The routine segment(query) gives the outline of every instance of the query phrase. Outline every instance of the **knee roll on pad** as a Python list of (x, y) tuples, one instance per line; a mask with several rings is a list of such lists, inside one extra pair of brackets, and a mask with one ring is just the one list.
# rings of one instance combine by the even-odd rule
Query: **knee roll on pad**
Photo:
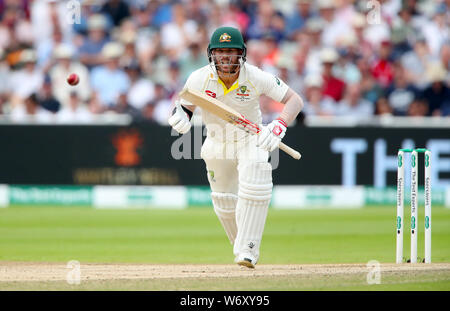
[(239, 175), (239, 191), (238, 195), (244, 199), (260, 201), (270, 200), (273, 186), (272, 181), (272, 168), (270, 163), (263, 162), (265, 163), (253, 163), (248, 165), (243, 168)]
[(230, 193), (211, 192), (211, 196), (214, 208), (215, 211), (218, 216), (226, 217), (226, 218), (230, 217), (234, 217), (235, 210), (237, 201), (238, 199), (237, 195)]

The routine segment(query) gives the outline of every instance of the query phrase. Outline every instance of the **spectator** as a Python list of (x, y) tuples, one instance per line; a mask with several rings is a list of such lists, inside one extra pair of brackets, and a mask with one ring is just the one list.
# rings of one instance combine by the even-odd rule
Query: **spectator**
[(447, 70), (447, 73), (450, 74), (450, 40), (442, 47), (441, 51), (441, 55), (440, 56), (441, 62), (446, 70)]
[(123, 46), (115, 42), (110, 42), (102, 49), (102, 56), (104, 60), (104, 64), (93, 69), (91, 73), (91, 82), (94, 91), (98, 93), (101, 105), (107, 108), (114, 106), (120, 94), (126, 93), (130, 85), (129, 79), (125, 72), (119, 67), (119, 59), (123, 52)]
[(11, 36), (12, 34), (18, 42), (26, 46), (32, 46), (34, 42), (33, 31), (33, 27), (26, 15), (26, 11), (23, 9), (23, 5), (11, 1), (7, 4), (6, 15), (8, 15), (6, 23), (10, 25)]
[(36, 65), (37, 59), (35, 51), (30, 49), (22, 51), (20, 55), (20, 62), (24, 65), (23, 69), (17, 71), (11, 74), (9, 84), (9, 88), (11, 95), (10, 100), (13, 108), (22, 105), (25, 99), (30, 97), (33, 93), (37, 93), (40, 89), (42, 85), (44, 77), (43, 73)]
[(152, 102), (147, 105), (154, 105), (154, 110), (152, 116), (159, 124), (164, 125), (168, 125), (167, 121), (172, 113), (172, 102), (168, 96), (168, 92), (164, 86), (164, 85), (160, 83), (155, 83), (155, 96)]
[(294, 39), (298, 33), (298, 32), (302, 31), (305, 26), (308, 19), (314, 16), (313, 9), (312, 11), (311, 6), (312, 0), (299, 0), (297, 3), (296, 10), (287, 18), (286, 33), (287, 38), (291, 40), (295, 40)]
[[(245, 34), (250, 23), (250, 17), (246, 13), (242, 11), (237, 2), (238, 1), (230, 1), (229, 3), (228, 10), (225, 11), (222, 16), (222, 24), (227, 25), (240, 29)], [(197, 14), (197, 16), (203, 17), (202, 20), (196, 20), (199, 22), (205, 23), (208, 21), (207, 17), (202, 14)], [(194, 3), (197, 1), (193, 1)]]
[(358, 57), (356, 53), (356, 48), (353, 48), (358, 44), (355, 37), (351, 32), (346, 36), (341, 38), (338, 50), (339, 56), (338, 60), (333, 68), (333, 72), (336, 77), (340, 79), (346, 84), (360, 83), (361, 78), (361, 74), (356, 64), (355, 64)]
[(52, 87), (52, 85), (50, 77), (46, 76), (44, 80), (44, 82), (41, 89), (38, 94), (38, 99), (40, 103), (41, 107), (53, 113), (55, 113), (59, 111), (61, 105), (59, 101), (53, 96)]
[(278, 11), (277, 10), (273, 16), (272, 15), (271, 27), (271, 31), (269, 32), (275, 39), (277, 43), (278, 44), (282, 42), (285, 38), (285, 27), (286, 27), (285, 23), (285, 19), (282, 13)]
[(88, 36), (84, 40), (78, 50), (80, 57), (81, 63), (85, 65), (90, 69), (102, 63), (101, 52), (103, 48), (109, 41), (106, 31), (107, 23), (106, 19), (103, 15), (97, 14), (91, 16), (88, 21)]
[(394, 73), (393, 72), (393, 65), (391, 57), (391, 41), (383, 41), (379, 47), (378, 58), (374, 62), (372, 68), (372, 73), (376, 80), (382, 87), (386, 87), (392, 83)]
[[(146, 104), (142, 110), (142, 120), (149, 123), (155, 123), (156, 125), (155, 112), (155, 106), (154, 102), (148, 102), (150, 103)], [(162, 122), (161, 124), (163, 124)]]
[(362, 57), (366, 58), (370, 58), (372, 55), (373, 47), (369, 41), (365, 38), (364, 33), (367, 25), (366, 22), (366, 16), (362, 14), (356, 13), (351, 20), (351, 24), (353, 28), (353, 32), (355, 35), (357, 44), (355, 47), (355, 53)]
[(124, 49), (123, 55), (120, 58), (120, 65), (125, 66), (136, 60), (138, 57), (137, 58), (136, 44), (137, 34), (134, 28), (133, 28), (122, 31), (120, 35), (120, 43), (123, 45)]
[(447, 107), (448, 103), (450, 100), (450, 88), (446, 85), (445, 80), (447, 74), (445, 69), (440, 62), (436, 62), (429, 65), (427, 69), (427, 78), (430, 84), (422, 93), (422, 98), (427, 102), (429, 111), (428, 110), (428, 115), (437, 116), (442, 115), (442, 106)]
[(439, 55), (439, 52), (444, 43), (450, 39), (450, 31), (448, 23), (446, 20), (446, 14), (447, 12), (445, 6), (441, 5), (436, 5), (435, 11), (432, 20), (427, 22), (423, 29), (423, 33), (427, 41), (431, 51), (432, 55), (436, 56)]
[[(211, 7), (211, 2), (197, 1), (188, 1), (185, 6), (186, 14), (187, 19), (193, 20), (198, 24), (206, 24), (210, 17), (209, 15)], [(226, 16), (232, 16), (239, 11), (239, 7), (235, 7), (230, 0), (229, 3), (228, 10), (222, 10), (224, 11), (223, 15)]]
[(359, 13), (357, 13), (353, 3), (356, 2), (353, 0), (342, 0), (338, 1), (334, 1), (336, 2), (336, 10), (335, 17), (339, 20), (350, 26), (352, 23), (354, 16)]
[[(281, 56), (277, 58), (276, 64), (277, 72), (274, 74), (277, 76), (283, 81), (287, 84), (294, 88), (301, 88), (302, 85), (294, 85), (293, 81), (291, 80), (297, 73), (293, 71), (295, 69), (296, 65), (295, 60), (290, 55), (286, 55), (286, 53), (279, 55)], [(300, 94), (303, 92), (296, 92)]]
[(364, 4), (363, 0), (362, 2), (363, 6), (362, 10), (366, 24), (364, 31), (363, 31), (365, 40), (374, 48), (379, 47), (382, 42), (390, 40), (391, 34), (390, 30), (391, 18), (389, 15), (396, 15), (400, 7), (396, 8), (397, 5), (400, 1), (397, 0), (389, 1), (393, 5), (390, 13), (386, 14), (388, 1), (382, 0), (381, 7), (381, 15), (377, 13), (375, 6), (367, 6), (368, 2)]
[(87, 123), (92, 122), (93, 118), (92, 114), (86, 106), (87, 105), (83, 104), (77, 92), (72, 92), (69, 94), (69, 98), (66, 105), (62, 107), (60, 111), (56, 114), (57, 122), (60, 123)]
[[(355, 106), (345, 104), (353, 97), (370, 101), (375, 108), (375, 114), (420, 115), (449, 116), (450, 104), (447, 99), (450, 77), (450, 60), (449, 1), (379, 0), (381, 7), (380, 20), (375, 13), (376, 8), (361, 0), (303, 0), (283, 2), (268, 0), (217, 1), (121, 0), (81, 0), (80, 23), (67, 23), (67, 1), (49, 0), (0, 0), (0, 50), (5, 55), (0, 64), (0, 108), (6, 115), (17, 108), (27, 111), (23, 101), (36, 93), (41, 106), (49, 107), (41, 96), (50, 90), (61, 105), (60, 114), (76, 97), (80, 106), (85, 105), (94, 121), (96, 114), (118, 109), (115, 104), (118, 100), (140, 111), (144, 117), (166, 124), (173, 98), (193, 70), (208, 64), (205, 53), (212, 31), (219, 26), (233, 25), (241, 30), (246, 38), (248, 62), (279, 76), (301, 94), (314, 94), (312, 102), (332, 102), (317, 110), (319, 115), (352, 114)], [(119, 62), (104, 59), (106, 46), (110, 41), (123, 43), (121, 56), (113, 58)], [(442, 62), (444, 72), (430, 74), (428, 67), (438, 60)], [(67, 85), (66, 78), (72, 71), (81, 77), (77, 86)], [(314, 82), (307, 88), (306, 81), (321, 75), (320, 83)], [(328, 52), (328, 61), (324, 61), (322, 53), (326, 50), (337, 52), (337, 57)], [(52, 98), (46, 94), (54, 112), (57, 108)], [(323, 95), (316, 95), (318, 83), (323, 91)], [(276, 111), (279, 107), (270, 103), (267, 108)], [(432, 77), (433, 83), (428, 83), (427, 76)], [(43, 80), (49, 74), (51, 81)], [(419, 97), (413, 90), (420, 90)], [(36, 60), (23, 62), (27, 58)]]
[(171, 60), (175, 60), (181, 55), (183, 50), (192, 42), (192, 39), (197, 30), (197, 24), (191, 20), (187, 20), (182, 4), (174, 4), (172, 8), (172, 17), (171, 22), (163, 25), (161, 31), (162, 47), (165, 53)]
[(310, 75), (305, 78), (305, 106), (303, 111), (306, 117), (311, 116), (331, 116), (335, 114), (336, 110), (336, 104), (334, 100), (330, 97), (323, 94), (322, 90), (323, 86), (323, 78), (319, 75)]
[(181, 89), (182, 88), (184, 84), (181, 78), (180, 73), (180, 68), (178, 63), (176, 62), (171, 62), (169, 66), (169, 69), (168, 80), (166, 84), (166, 88), (168, 92), (168, 96), (171, 97), (175, 95), (176, 95), (177, 91)]
[(125, 1), (121, 0), (109, 0), (102, 6), (101, 11), (102, 13), (106, 14), (110, 17), (113, 22), (114, 26), (119, 26), (124, 19), (129, 17), (130, 15), (130, 10), (128, 5)]
[[(3, 105), (6, 102), (8, 93), (8, 80), (11, 73), (8, 65), (6, 64), (5, 59), (5, 55), (2, 49), (0, 47), (0, 101)], [(0, 114), (2, 114), (1, 107), (0, 109)]]
[(409, 105), (408, 110), (407, 116), (416, 117), (423, 117), (428, 115), (428, 106), (425, 100), (418, 98), (417, 98)]
[(413, 102), (417, 95), (417, 89), (413, 85), (408, 82), (407, 77), (405, 71), (403, 67), (399, 62), (394, 67), (394, 79), (390, 86), (386, 90), (386, 96), (388, 99), (390, 105), (393, 109), (394, 115), (401, 116), (407, 115), (409, 105)]
[(169, 23), (172, 19), (173, 18), (172, 14), (173, 14), (171, 1), (167, 0), (160, 0), (159, 3), (153, 16), (152, 22), (152, 26), (158, 29), (160, 29), (164, 24)]
[(6, 8), (1, 16), (0, 21), (0, 49), (6, 50), (11, 43), (12, 38), (15, 37), (14, 34), (14, 26), (16, 18), (16, 10), (15, 10), (11, 8)]
[(393, 115), (393, 111), (391, 106), (390, 106), (388, 101), (386, 97), (379, 97), (376, 102), (375, 105), (375, 115), (378, 116), (384, 117)]
[(281, 79), (287, 83), (291, 88), (299, 94), (303, 94), (304, 90), (304, 81), (306, 73), (306, 64), (307, 50), (303, 49), (297, 51), (293, 56), (283, 55), (279, 58), (277, 62), (277, 66), (280, 70), (279, 74)]
[(336, 46), (337, 42), (342, 35), (350, 32), (352, 27), (344, 21), (337, 18), (335, 14), (336, 10), (336, 4), (334, 0), (319, 0), (318, 4), (320, 16), (324, 22), (324, 26), (321, 41), (322, 39), (322, 44), (326, 47), (331, 47)]
[(132, 18), (134, 23), (139, 29), (152, 27), (151, 22), (157, 9), (157, 2), (155, 1), (150, 1), (143, 3), (135, 8), (133, 10)]
[(247, 32), (247, 36), (249, 40), (254, 39), (258, 39), (258, 40), (262, 38), (264, 34), (272, 33), (272, 18), (275, 13), (272, 3), (268, 0), (263, 0), (258, 3), (257, 13), (255, 17), (251, 22), (248, 28)]
[(37, 63), (40, 68), (45, 72), (47, 72), (53, 64), (54, 59), (53, 58), (53, 52), (58, 45), (62, 44), (71, 45), (71, 43), (64, 43), (62, 34), (59, 30), (55, 30), (51, 39), (46, 41), (42, 43), (38, 46), (38, 50), (36, 51), (37, 55)]
[(262, 36), (262, 41), (266, 47), (265, 50), (266, 52), (263, 61), (265, 69), (269, 71), (270, 72), (274, 73), (276, 72), (275, 68), (274, 68), (279, 57), (280, 53), (276, 39), (276, 37), (271, 33), (267, 33)]
[(378, 83), (371, 73), (371, 69), (368, 63), (367, 59), (361, 57), (356, 60), (357, 65), (359, 70), (361, 74), (361, 79), (360, 83), (362, 92), (362, 97), (368, 100), (373, 103), (377, 102), (377, 100), (384, 94), (384, 90)]
[(29, 122), (48, 123), (52, 122), (53, 118), (52, 119), (52, 114), (45, 109), (41, 107), (38, 99), (36, 94), (32, 94), (24, 99), (24, 104), (19, 106), (14, 107), (11, 113), (11, 120), (14, 122)]
[(322, 89), (323, 95), (329, 96), (334, 99), (332, 100), (339, 101), (342, 99), (345, 88), (345, 83), (341, 80), (335, 77), (333, 73), (333, 67), (338, 59), (340, 57), (335, 50), (331, 48), (324, 48), (321, 53), (321, 59), (323, 68), (322, 71), (323, 85)]
[(136, 121), (140, 120), (142, 117), (140, 110), (139, 110), (134, 107), (130, 105), (127, 99), (127, 93), (123, 93), (118, 96), (117, 104), (116, 105), (112, 107), (112, 112), (113, 111), (119, 114), (126, 114), (132, 117), (133, 120)]
[(181, 55), (179, 65), (180, 63), (180, 77), (183, 82), (184, 83), (190, 74), (194, 71), (206, 65), (208, 65), (208, 61), (204, 54), (204, 50), (201, 50), (199, 42), (192, 42), (189, 46), (187, 51)]
[(90, 97), (87, 103), (88, 109), (94, 119), (95, 118), (97, 114), (98, 115), (106, 111), (107, 109), (107, 107), (103, 106), (100, 101), (98, 96), (97, 93), (93, 92), (92, 92)]
[[(90, 96), (91, 90), (89, 74), (87, 67), (75, 60), (74, 48), (68, 45), (62, 44), (55, 48), (53, 56), (56, 61), (55, 65), (50, 69), (49, 73), (53, 87), (53, 94), (58, 101), (64, 106), (65, 106), (69, 99), (70, 93), (76, 92), (78, 97), (83, 101), (86, 101)], [(67, 83), (67, 78), (71, 73), (76, 73), (79, 77), (79, 83), (73, 87)]]
[(342, 116), (351, 116), (359, 118), (368, 118), (374, 114), (374, 105), (369, 101), (361, 97), (361, 88), (359, 84), (355, 83), (347, 86), (344, 98), (338, 103), (337, 107), (336, 114)]
[(436, 59), (431, 55), (431, 54), (424, 36), (418, 36), (416, 42), (414, 43), (413, 50), (406, 53), (401, 57), (401, 62), (405, 70), (406, 76), (409, 82), (415, 85), (418, 89), (423, 89), (427, 86), (427, 82), (424, 78), (426, 71), (426, 65)]
[(67, 22), (67, 9), (65, 1), (53, 0), (34, 0), (31, 5), (31, 13), (32, 33), (34, 41), (34, 45), (38, 51), (40, 44), (48, 42), (52, 37), (54, 32), (60, 32), (62, 35), (64, 41), (71, 39), (72, 25)]
[(79, 20), (75, 23), (73, 23), (73, 30), (75, 33), (75, 35), (87, 36), (88, 32), (88, 22), (90, 17), (95, 14), (100, 11), (102, 2), (101, 0), (85, 0), (81, 2), (81, 10)]
[(298, 38), (300, 48), (307, 57), (306, 62), (306, 68), (305, 70), (307, 74), (320, 74), (322, 65), (321, 63), (320, 54), (322, 49), (321, 40), (322, 33), (324, 25), (323, 19), (318, 18), (313, 18), (307, 21), (305, 36), (299, 37)]
[(124, 68), (128, 76), (130, 83), (129, 90), (127, 96), (127, 101), (130, 105), (139, 110), (143, 109), (147, 103), (153, 100), (155, 95), (154, 86), (152, 81), (143, 77), (141, 69), (138, 63), (136, 61), (131, 63)]
[(412, 49), (411, 48), (411, 42), (413, 42), (416, 30), (412, 22), (413, 12), (407, 6), (403, 6), (399, 12), (397, 17), (393, 21), (392, 29), (391, 34), (391, 39), (393, 46), (393, 54), (397, 57)]

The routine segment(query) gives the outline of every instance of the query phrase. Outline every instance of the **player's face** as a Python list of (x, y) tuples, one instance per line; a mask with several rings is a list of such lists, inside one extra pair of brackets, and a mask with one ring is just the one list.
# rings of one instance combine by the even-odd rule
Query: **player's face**
[(240, 57), (242, 57), (242, 52), (240, 49), (230, 48), (226, 48), (222, 49), (214, 49), (212, 53), (213, 59), (216, 66), (217, 70), (224, 74), (234, 74), (238, 72), (240, 64), (239, 61)]

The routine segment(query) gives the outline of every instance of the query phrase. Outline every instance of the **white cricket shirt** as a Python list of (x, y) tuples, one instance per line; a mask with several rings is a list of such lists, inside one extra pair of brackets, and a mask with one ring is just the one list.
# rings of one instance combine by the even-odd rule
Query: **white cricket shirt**
[[(195, 71), (190, 75), (185, 84), (185, 88), (194, 89), (217, 99), (239, 112), (251, 121), (257, 124), (261, 124), (262, 120), (259, 99), (260, 95), (264, 94), (276, 101), (281, 102), (289, 88), (282, 80), (273, 75), (263, 71), (255, 66), (245, 63), (240, 70), (238, 79), (229, 90), (219, 78), (215, 70), (209, 65), (203, 67)], [(207, 136), (223, 142), (236, 141), (241, 139), (246, 136), (242, 130), (206, 111), (202, 110), (202, 119), (207, 129)], [(182, 104), (195, 105), (195, 103), (188, 103), (182, 100)]]

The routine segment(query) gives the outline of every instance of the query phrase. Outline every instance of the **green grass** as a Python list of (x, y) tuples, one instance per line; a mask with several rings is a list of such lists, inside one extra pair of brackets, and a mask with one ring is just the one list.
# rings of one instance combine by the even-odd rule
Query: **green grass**
[[(99, 210), (87, 208), (12, 207), (0, 210), (0, 261), (33, 261), (64, 262), (74, 259), (83, 262), (116, 263), (121, 262), (134, 263), (232, 263), (233, 258), (232, 249), (212, 209), (204, 208), (195, 208), (184, 210)], [(268, 264), (311, 263), (365, 263), (371, 260), (377, 260), (383, 263), (395, 261), (395, 209), (374, 207), (355, 210), (270, 210), (267, 221), (261, 249), (260, 263)], [(432, 217), (432, 246), (433, 262), (450, 262), (450, 209), (434, 208)], [(418, 255), (423, 258), (424, 244), (422, 227), (419, 227)], [(409, 254), (409, 232), (405, 227), (404, 242), (404, 255)], [(419, 213), (419, 221), (423, 220), (423, 215)]]
[[(0, 261), (60, 262), (64, 263), (73, 260), (88, 263), (233, 264), (232, 248), (212, 208), (192, 208), (185, 210), (99, 210), (83, 207), (76, 208), (48, 207), (13, 207), (0, 209)], [(393, 263), (395, 259), (395, 207), (369, 207), (362, 209), (269, 210), (261, 251), (260, 264), (309, 264), (366, 263), (372, 259), (384, 263)], [(450, 290), (450, 274), (444, 273), (401, 275), (392, 274), (383, 275), (383, 284), (368, 286), (364, 275), (354, 276), (336, 275), (305, 278), (284, 276), (273, 278), (258, 277), (254, 278), (190, 279), (88, 281), (76, 288), (64, 282), (0, 282), (0, 290), (17, 289), (56, 289), (157, 290), (237, 290), (241, 289), (252, 290)], [(450, 209), (433, 208), (432, 221), (432, 262), (450, 262)], [(418, 255), (423, 258), (424, 246), (423, 225), (419, 229)], [(404, 237), (404, 255), (409, 255), (409, 228), (405, 227)], [(419, 213), (419, 225), (423, 223), (423, 207)], [(405, 220), (409, 216), (405, 210)]]

